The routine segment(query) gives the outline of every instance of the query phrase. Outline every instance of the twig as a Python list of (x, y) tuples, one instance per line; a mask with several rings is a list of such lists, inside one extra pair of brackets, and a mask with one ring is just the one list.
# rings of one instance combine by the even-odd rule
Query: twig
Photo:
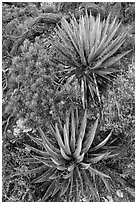
[[(5, 73), (2, 69), (4, 76), (5, 80), (2, 79), (2, 84), (3, 92), (7, 87), (7, 78)], [(4, 87), (3, 83), (4, 84), (6, 85)], [(6, 83), (4, 83), (4, 82), (5, 82)]]
[(14, 116), (11, 114), (8, 118), (6, 122), (7, 122), (7, 123), (4, 130), (4, 135), (6, 135), (6, 131), (8, 127), (10, 118)]

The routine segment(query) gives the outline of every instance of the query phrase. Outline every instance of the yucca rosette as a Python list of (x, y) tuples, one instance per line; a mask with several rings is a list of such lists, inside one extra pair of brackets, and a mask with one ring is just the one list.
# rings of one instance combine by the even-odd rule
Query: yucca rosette
[(82, 102), (84, 108), (86, 107), (88, 102), (89, 98), (92, 98), (92, 101), (101, 103), (101, 94), (105, 87), (107, 87), (108, 83), (114, 76), (116, 71), (118, 71), (114, 65), (114, 64), (130, 51), (118, 54), (117, 52), (124, 42), (126, 36), (126, 32), (119, 33), (119, 29), (121, 24), (117, 21), (117, 17), (110, 23), (110, 15), (105, 19), (101, 22), (100, 13), (95, 19), (90, 12), (89, 16), (86, 10), (86, 14), (81, 16), (78, 21), (76, 19), (73, 15), (70, 20), (70, 24), (64, 17), (55, 30), (57, 36), (52, 43), (55, 48), (63, 57), (63, 59), (58, 58), (54, 58), (53, 61), (63, 65), (64, 67), (62, 71), (63, 75), (62, 81), (65, 81), (65, 84), (69, 84), (77, 79), (80, 86)]
[(98, 118), (92, 126), (87, 128), (87, 109), (84, 113), (80, 122), (80, 115), (77, 108), (70, 111), (66, 118), (66, 122), (63, 124), (59, 118), (59, 123), (56, 123), (55, 126), (51, 125), (49, 126), (50, 132), (53, 137), (53, 139), (45, 134), (41, 128), (38, 128), (41, 138), (29, 135), (30, 138), (42, 149), (38, 149), (34, 147), (27, 145), (27, 147), (30, 151), (31, 157), (24, 159), (24, 161), (31, 162), (35, 164), (39, 163), (39, 167), (23, 172), (24, 175), (29, 174), (36, 173), (36, 178), (30, 183), (35, 184), (39, 184), (39, 187), (36, 188), (37, 192), (39, 189), (42, 193), (42, 197), (41, 201), (45, 201), (56, 196), (56, 202), (60, 197), (65, 196), (68, 201), (80, 201), (80, 194), (84, 195), (86, 189), (88, 189), (90, 195), (94, 200), (99, 201), (99, 195), (98, 191), (96, 187), (96, 179), (99, 177), (109, 191), (108, 182), (109, 176), (99, 170), (96, 165), (100, 162), (116, 155), (104, 148), (110, 137), (112, 133), (112, 130), (110, 133), (103, 141), (98, 142), (98, 144), (93, 144), (98, 124)]

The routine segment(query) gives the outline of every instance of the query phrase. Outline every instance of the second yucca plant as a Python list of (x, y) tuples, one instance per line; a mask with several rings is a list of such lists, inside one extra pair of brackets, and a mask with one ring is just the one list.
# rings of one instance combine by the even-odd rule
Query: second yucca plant
[(105, 150), (104, 146), (108, 141), (111, 135), (112, 131), (110, 133), (103, 141), (95, 145), (93, 141), (94, 141), (98, 124), (98, 118), (95, 122), (90, 128), (87, 128), (87, 113), (86, 109), (81, 121), (77, 108), (76, 111), (72, 110), (66, 118), (66, 122), (63, 124), (59, 118), (59, 123), (56, 123), (55, 126), (51, 125), (49, 127), (54, 139), (49, 138), (42, 130), (41, 128), (38, 128), (41, 138), (37, 137), (29, 136), (36, 144), (42, 148), (41, 150), (28, 145), (27, 144), (27, 149), (31, 150), (31, 157), (23, 160), (28, 162), (39, 163), (39, 167), (23, 172), (23, 174), (30, 174), (34, 173), (38, 176), (31, 182), (34, 184), (39, 184), (39, 187), (36, 188), (36, 191), (40, 190), (42, 193), (42, 197), (41, 201), (45, 201), (50, 198), (56, 197), (56, 202), (58, 197), (66, 196), (67, 201), (80, 201), (80, 192), (83, 196), (88, 189), (90, 195), (94, 200), (99, 201), (99, 194), (96, 185), (96, 178), (100, 178), (109, 191), (107, 180), (111, 177), (100, 171), (96, 168), (96, 164), (111, 157), (116, 156), (108, 151), (104, 152)]
[(70, 24), (64, 17), (62, 20), (60, 26), (58, 24), (57, 29), (55, 29), (57, 37), (55, 39), (52, 43), (56, 49), (65, 59), (54, 59), (57, 63), (61, 63), (64, 67), (62, 71), (64, 74), (62, 80), (67, 80), (66, 85), (77, 79), (81, 88), (81, 96), (84, 109), (87, 105), (89, 97), (96, 103), (97, 101), (101, 104), (101, 96), (100, 92), (105, 88), (115, 72), (118, 71), (113, 65), (120, 59), (130, 51), (125, 52), (121, 54), (117, 54), (117, 52), (123, 43), (126, 37), (126, 32), (118, 33), (121, 23), (117, 22), (117, 17), (110, 23), (110, 18), (111, 14), (106, 18), (102, 22), (99, 15), (95, 19), (90, 12), (89, 16), (86, 10), (86, 14), (81, 16), (78, 21), (76, 19), (73, 15), (70, 20)]

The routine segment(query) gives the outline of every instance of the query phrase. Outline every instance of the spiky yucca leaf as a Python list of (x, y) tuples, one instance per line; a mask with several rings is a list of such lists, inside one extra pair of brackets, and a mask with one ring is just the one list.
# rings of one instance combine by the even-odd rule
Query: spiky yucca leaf
[(39, 145), (40, 140), (40, 146), (42, 146), (42, 150), (32, 147), (28, 145), (30, 152), (31, 157), (25, 160), (29, 162), (33, 162), (37, 161), (43, 165), (35, 169), (27, 170), (23, 172), (25, 175), (33, 173), (36, 173), (36, 177), (33, 179), (32, 183), (40, 186), (37, 188), (41, 189), (42, 195), (42, 201), (49, 199), (54, 195), (58, 194), (58, 196), (66, 196), (68, 201), (76, 200), (76, 201), (80, 200), (79, 195), (79, 189), (82, 194), (84, 194), (87, 188), (95, 200), (99, 200), (98, 193), (95, 185), (91, 180), (95, 180), (95, 176), (100, 178), (108, 189), (107, 180), (111, 177), (100, 171), (97, 167), (98, 162), (101, 162), (112, 156), (116, 156), (116, 154), (111, 154), (111, 151), (108, 152), (104, 145), (108, 142), (112, 132), (102, 141), (98, 142), (100, 144), (94, 145), (93, 143), (96, 137), (96, 131), (99, 119), (98, 118), (88, 131), (87, 128), (87, 113), (86, 109), (82, 116), (78, 113), (78, 109), (72, 111), (67, 115), (66, 120), (64, 125), (59, 118), (60, 129), (56, 122), (55, 127), (50, 126), (50, 132), (53, 136), (54, 140), (49, 138), (49, 136), (43, 132), (41, 128), (38, 128), (39, 134), (40, 132), (41, 139), (36, 138), (31, 136), (30, 137), (35, 143)]
[[(66, 63), (64, 63), (64, 60), (52, 59), (64, 65), (64, 71), (66, 75), (65, 79), (68, 79), (66, 83), (70, 83), (77, 78), (79, 79), (81, 90), (81, 96), (84, 109), (87, 104), (87, 90), (91, 91), (90, 92), (90, 96), (93, 99), (97, 97), (100, 103), (100, 92), (102, 87), (106, 86), (111, 76), (114, 76), (115, 72), (118, 71), (116, 68), (112, 69), (112, 66), (125, 55), (130, 51), (125, 52), (121, 54), (115, 54), (124, 42), (126, 37), (126, 32), (118, 33), (121, 23), (117, 22), (117, 17), (110, 23), (110, 18), (111, 14), (102, 22), (99, 14), (95, 19), (90, 12), (89, 16), (86, 10), (86, 14), (79, 17), (79, 23), (73, 15), (70, 20), (70, 24), (64, 17), (61, 22), (61, 26), (57, 26), (56, 33), (58, 37), (52, 43), (56, 49), (65, 59)], [(87, 76), (87, 75), (90, 76), (90, 82)], [(101, 77), (101, 82), (99, 81)], [(65, 67), (68, 66), (68, 68)]]

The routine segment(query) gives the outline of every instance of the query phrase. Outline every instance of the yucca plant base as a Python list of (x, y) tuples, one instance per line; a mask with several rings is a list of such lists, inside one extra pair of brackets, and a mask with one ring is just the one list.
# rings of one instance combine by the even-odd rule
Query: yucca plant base
[(81, 201), (81, 195), (90, 195), (88, 199), (92, 199), (96, 201), (100, 201), (99, 193), (97, 187), (97, 180), (101, 181), (103, 186), (105, 186), (109, 192), (110, 190), (108, 183), (108, 179), (110, 179), (110, 176), (98, 170), (98, 164), (105, 160), (114, 156), (117, 156), (106, 150), (105, 146), (109, 139), (112, 133), (112, 130), (110, 133), (103, 141), (96, 145), (94, 145), (94, 141), (99, 119), (98, 118), (89, 130), (87, 130), (87, 113), (86, 109), (80, 123), (78, 110), (76, 108), (76, 111), (72, 111), (67, 115), (65, 124), (64, 125), (59, 118), (59, 123), (56, 123), (54, 128), (53, 125), (49, 125), (50, 132), (53, 136), (54, 140), (49, 138), (49, 136), (43, 132), (41, 128), (38, 128), (41, 138), (29, 135), (29, 137), (42, 149), (40, 150), (31, 146), (27, 145), (27, 150), (29, 149), (31, 154), (30, 158), (22, 159), (26, 162), (29, 162), (40, 165), (36, 168), (23, 172), (24, 175), (33, 174), (37, 176), (31, 181), (32, 185), (36, 185), (36, 194), (40, 192), (41, 197), (39, 201), (46, 201), (52, 198), (52, 200), (57, 201), (63, 197), (68, 201)]

